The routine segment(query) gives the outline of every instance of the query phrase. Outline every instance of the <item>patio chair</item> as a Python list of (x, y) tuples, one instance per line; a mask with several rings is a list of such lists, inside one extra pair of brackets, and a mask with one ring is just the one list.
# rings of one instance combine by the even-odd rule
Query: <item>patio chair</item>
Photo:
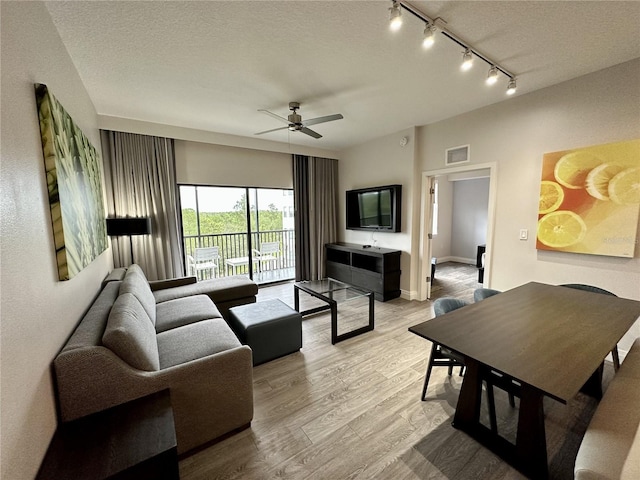
[(255, 259), (262, 269), (262, 265), (266, 262), (270, 265), (272, 269), (277, 262), (279, 257), (280, 249), (280, 242), (262, 242), (259, 250), (253, 248), (253, 254)]
[[(613, 293), (608, 291), (601, 288), (589, 285), (583, 284), (564, 284), (560, 286), (596, 293), (613, 296), (617, 296)], [(614, 369), (617, 372), (620, 366), (619, 355), (617, 345), (612, 349), (611, 354), (613, 359)]]
[[(191, 275), (196, 275), (199, 279), (216, 277), (219, 273), (219, 247), (215, 246), (213, 247), (195, 248), (193, 257), (189, 256), (187, 257), (189, 265), (189, 270)], [(208, 277), (204, 277), (201, 272), (209, 271), (210, 272)]]

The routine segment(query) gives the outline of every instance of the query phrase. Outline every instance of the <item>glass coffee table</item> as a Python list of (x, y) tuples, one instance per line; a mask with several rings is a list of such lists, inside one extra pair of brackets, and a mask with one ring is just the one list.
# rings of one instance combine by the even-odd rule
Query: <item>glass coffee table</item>
[[(331, 310), (331, 340), (332, 344), (351, 338), (374, 329), (374, 296), (372, 291), (365, 290), (330, 278), (313, 281), (303, 281), (294, 283), (294, 294), (295, 310), (299, 312), (302, 317), (327, 310)], [(368, 324), (362, 327), (340, 334), (338, 334), (338, 317), (337, 304), (357, 299), (357, 298), (368, 297), (369, 303), (369, 314)], [(322, 306), (303, 311), (300, 311), (299, 295), (300, 290), (328, 304)]]

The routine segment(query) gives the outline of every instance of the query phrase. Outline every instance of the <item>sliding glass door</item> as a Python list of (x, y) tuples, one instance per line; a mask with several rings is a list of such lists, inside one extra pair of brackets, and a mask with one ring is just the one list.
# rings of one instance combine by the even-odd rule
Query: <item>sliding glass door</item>
[(183, 241), (187, 274), (196, 275), (201, 279), (233, 275), (247, 275), (259, 284), (293, 279), (295, 272), (293, 205), (293, 190), (240, 187), (219, 187), (180, 185), (182, 216)]

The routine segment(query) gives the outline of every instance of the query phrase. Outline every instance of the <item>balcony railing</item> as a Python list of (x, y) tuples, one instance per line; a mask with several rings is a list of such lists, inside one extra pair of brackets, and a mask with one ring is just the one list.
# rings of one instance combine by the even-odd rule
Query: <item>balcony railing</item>
[[(213, 276), (223, 276), (249, 274), (249, 255), (248, 234), (244, 233), (231, 233), (190, 236), (183, 236), (186, 265), (190, 265), (187, 258), (191, 256), (196, 248), (210, 247), (217, 246), (219, 250), (218, 269), (200, 271), (201, 280)], [(260, 250), (260, 244), (268, 242), (277, 242), (281, 246), (275, 260), (260, 262), (255, 256), (251, 256), (254, 280), (258, 283), (270, 281), (292, 279), (294, 275), (295, 263), (295, 230), (274, 230), (270, 231), (252, 232), (251, 237), (251, 249)], [(193, 274), (188, 270), (186, 274)]]

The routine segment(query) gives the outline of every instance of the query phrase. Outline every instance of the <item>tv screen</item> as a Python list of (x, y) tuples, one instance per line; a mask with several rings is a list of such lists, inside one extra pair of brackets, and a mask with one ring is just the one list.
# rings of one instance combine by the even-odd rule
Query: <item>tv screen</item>
[(346, 191), (347, 229), (362, 230), (377, 230), (393, 232), (399, 232), (401, 228), (400, 216), (401, 208), (401, 184)]

